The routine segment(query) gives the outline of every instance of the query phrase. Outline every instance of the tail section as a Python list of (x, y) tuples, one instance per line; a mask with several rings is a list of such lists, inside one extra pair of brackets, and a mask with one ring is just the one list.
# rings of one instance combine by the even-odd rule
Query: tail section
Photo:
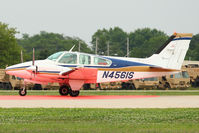
[(186, 54), (188, 50), (189, 46), (192, 36), (192, 34), (188, 33), (174, 33), (165, 43), (165, 44), (160, 47), (157, 52), (150, 57), (146, 59), (146, 62), (153, 65), (165, 68), (171, 69), (175, 69), (180, 70)]

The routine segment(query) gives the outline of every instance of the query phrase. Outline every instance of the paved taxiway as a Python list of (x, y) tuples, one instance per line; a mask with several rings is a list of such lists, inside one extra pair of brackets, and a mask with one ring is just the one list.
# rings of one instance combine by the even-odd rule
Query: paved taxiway
[(0, 107), (5, 108), (22, 108), (20, 107), (27, 108), (79, 108), (199, 108), (199, 96), (138, 96), (134, 95), (136, 96), (81, 96), (74, 98), (67, 96), (68, 97), (58, 96), (27, 96), (23, 97), (19, 96), (0, 96)]

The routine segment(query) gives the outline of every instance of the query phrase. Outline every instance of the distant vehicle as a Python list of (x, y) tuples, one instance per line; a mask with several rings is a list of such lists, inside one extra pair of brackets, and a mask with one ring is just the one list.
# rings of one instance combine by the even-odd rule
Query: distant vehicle
[(129, 90), (133, 90), (146, 89), (158, 89), (159, 82), (158, 77), (153, 77), (149, 78), (139, 79), (134, 80), (130, 80), (126, 82), (122, 82), (121, 85), (122, 83), (122, 87), (121, 89)]
[(4, 69), (0, 69), (0, 89), (9, 90), (16, 89), (20, 88), (23, 84), (23, 83), (20, 78), (14, 77), (16, 76), (11, 76), (7, 74), (6, 74)]
[[(155, 54), (148, 58), (135, 58), (119, 57), (105, 56), (93, 55), (84, 53), (68, 51), (64, 51), (58, 52), (50, 56), (46, 60), (35, 61), (34, 56), (34, 49), (33, 52), (33, 60), (29, 62), (22, 63), (15, 65), (7, 67), (6, 70), (7, 74), (14, 75), (18, 77), (23, 78), (25, 82), (31, 82), (39, 84), (46, 84), (55, 82), (59, 83), (60, 87), (59, 91), (61, 95), (66, 95), (70, 94), (70, 96), (74, 97), (79, 95), (79, 91), (82, 86), (87, 83), (100, 83), (107, 82), (126, 81), (136, 79), (140, 79), (161, 76), (173, 74), (179, 71), (183, 62), (184, 58), (189, 47), (189, 44), (193, 34), (188, 34), (174, 33), (158, 50)], [(27, 92), (25, 87), (20, 89), (19, 93), (21, 96), (25, 96)]]
[[(7, 90), (19, 90), (22, 86), (23, 88), (24, 84), (23, 79), (20, 78), (13, 75), (10, 75), (6, 74), (5, 69), (0, 69), (0, 89)], [(28, 88), (32, 88), (33, 85), (28, 84), (27, 87)]]
[(190, 77), (190, 84), (194, 87), (199, 87), (199, 65), (197, 64), (189, 64), (183, 67), (183, 69), (187, 71)]
[(160, 85), (159, 83), (159, 88), (165, 89), (167, 90), (173, 88), (171, 89), (179, 88), (177, 89), (182, 89), (187, 88), (191, 86), (190, 82), (190, 78), (188, 72), (186, 71), (181, 70), (183, 71), (180, 72), (175, 74), (164, 76), (162, 78), (161, 77), (159, 81)]
[(158, 77), (151, 77), (153, 78), (149, 78), (141, 79), (140, 81), (136, 81), (136, 79), (134, 83), (136, 89), (150, 89), (150, 90), (154, 89), (158, 89), (159, 87), (159, 82)]

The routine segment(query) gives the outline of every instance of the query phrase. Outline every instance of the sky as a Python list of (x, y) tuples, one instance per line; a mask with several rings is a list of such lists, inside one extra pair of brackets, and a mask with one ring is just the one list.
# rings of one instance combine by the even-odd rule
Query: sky
[(20, 33), (15, 36), (18, 38), (22, 37), (22, 34), (26, 33), (32, 36), (32, 35), (40, 33), (40, 31), (44, 31), (58, 33), (63, 34), (66, 36), (74, 37), (78, 37), (85, 41), (90, 44), (92, 35), (99, 29), (107, 28), (105, 29), (113, 28), (117, 26), (121, 28), (127, 32), (132, 32), (139, 28), (143, 28), (147, 27), (151, 28), (155, 28), (164, 32), (169, 35), (175, 32), (190, 33), (196, 34), (199, 33), (199, 0), (0, 0), (0, 21), (9, 24), (9, 27), (15, 27)]

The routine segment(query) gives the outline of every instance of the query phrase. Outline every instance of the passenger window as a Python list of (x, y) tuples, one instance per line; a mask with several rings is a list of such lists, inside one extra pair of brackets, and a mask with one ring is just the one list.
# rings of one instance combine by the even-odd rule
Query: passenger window
[(77, 55), (73, 53), (67, 53), (63, 55), (59, 61), (59, 63), (72, 64), (77, 64)]
[(88, 55), (80, 54), (79, 59), (79, 63), (82, 64), (87, 64), (85, 65), (91, 64), (91, 57)]
[(110, 62), (109, 60), (97, 57), (94, 57), (94, 64), (97, 65), (110, 65), (111, 64), (111, 60)]

